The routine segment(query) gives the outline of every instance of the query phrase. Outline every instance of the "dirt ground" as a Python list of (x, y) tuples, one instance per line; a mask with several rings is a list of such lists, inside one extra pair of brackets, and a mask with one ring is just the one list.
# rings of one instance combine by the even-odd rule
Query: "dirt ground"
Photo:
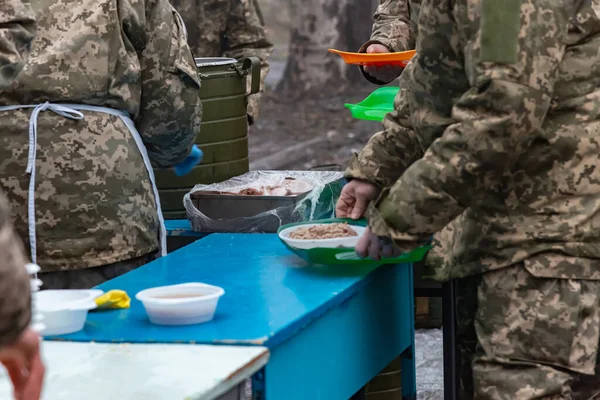
[(344, 103), (358, 103), (378, 87), (359, 81), (356, 86), (347, 88), (340, 94), (331, 95), (323, 94), (300, 99), (289, 99), (278, 95), (273, 89), (283, 73), (284, 61), (272, 61), (272, 67), (267, 82), (267, 90), (261, 104), (261, 113), (256, 124), (250, 128), (250, 155), (251, 169), (257, 170), (270, 169), (280, 170), (285, 169), (305, 170), (315, 166), (326, 164), (337, 164), (345, 168), (353, 152), (359, 151), (373, 134), (380, 130), (382, 123), (371, 121), (362, 121), (353, 119), (348, 109), (344, 107)]
[(323, 93), (319, 96), (313, 96), (297, 101), (280, 97), (273, 91), (283, 74), (288, 54), (288, 48), (293, 17), (287, 0), (258, 0), (264, 17), (268, 37), (274, 44), (274, 51), (270, 58), (271, 68), (266, 81), (267, 89), (261, 105), (261, 113), (255, 125), (250, 128), (250, 155), (251, 169), (295, 169), (304, 170), (317, 165), (335, 163), (345, 167), (352, 153), (360, 150), (369, 138), (380, 129), (381, 124), (377, 122), (352, 120), (349, 110), (344, 107), (344, 103), (355, 103), (360, 101), (378, 87), (362, 80), (338, 95)]

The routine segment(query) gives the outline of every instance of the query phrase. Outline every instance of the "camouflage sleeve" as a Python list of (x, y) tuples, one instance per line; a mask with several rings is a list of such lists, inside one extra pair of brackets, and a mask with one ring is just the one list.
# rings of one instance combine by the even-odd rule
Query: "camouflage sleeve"
[(139, 54), (141, 68), (142, 88), (140, 113), (135, 122), (145, 144), (154, 168), (169, 168), (186, 158), (200, 128), (202, 109), (199, 96), (200, 82), (196, 71), (194, 58), (187, 42), (185, 27), (179, 15), (167, 0), (145, 0), (145, 39), (144, 48)]
[[(471, 205), (502, 196), (504, 178), (519, 156), (534, 139), (534, 132), (539, 129), (550, 106), (560, 62), (565, 50), (564, 40), (571, 10), (562, 2), (539, 2), (535, 0), (500, 2), (481, 0), (457, 0), (457, 6), (470, 10), (468, 20), (457, 20), (456, 32), (471, 32), (460, 43), (472, 88), (456, 101), (452, 112), (455, 123), (449, 126), (441, 137), (434, 141), (423, 157), (410, 166), (396, 183), (380, 197), (376, 205), (367, 212), (370, 226), (375, 235), (392, 237), (401, 249), (408, 250), (427, 241), (432, 234), (440, 230)], [(438, 54), (442, 57), (447, 49), (428, 49), (429, 54)], [(531, 17), (531, 9), (545, 18)], [(539, 37), (539, 32), (547, 32), (543, 37)], [(450, 19), (442, 15), (440, 21)], [(529, 40), (536, 36), (540, 40)]]
[(31, 43), (34, 37), (35, 27), (34, 13), (30, 5), (29, 0), (3, 0), (0, 6), (0, 90), (9, 87), (25, 65), (27, 55), (29, 51)]
[(0, 191), (0, 347), (11, 344), (18, 338), (29, 325), (31, 318), (31, 298), (29, 278), (25, 268), (26, 261), (22, 245), (12, 227), (8, 205), (4, 194)]
[[(389, 52), (400, 52), (414, 49), (415, 45), (415, 39), (411, 28), (409, 0), (381, 0), (374, 15), (374, 20), (371, 37), (358, 51), (363, 53), (366, 52), (368, 47), (373, 44), (380, 44), (388, 48)], [(382, 82), (374, 78), (365, 72), (362, 66), (361, 71), (366, 79), (372, 83), (380, 85), (383, 85), (389, 82)]]
[[(248, 117), (251, 125), (259, 115), (259, 104), (261, 96), (264, 91), (264, 82), (269, 70), (268, 58), (273, 50), (273, 45), (268, 39), (265, 30), (264, 22), (262, 16), (257, 0), (232, 0), (233, 3), (228, 23), (226, 35), (226, 43), (224, 55), (228, 57), (239, 59), (252, 56), (258, 57), (261, 61), (262, 65), (261, 70), (261, 88), (259, 93), (249, 96), (248, 101)], [(248, 87), (250, 87), (250, 76), (248, 79)]]
[(392, 52), (399, 52), (414, 49), (415, 45), (415, 41), (411, 29), (409, 0), (381, 0), (374, 15), (374, 21), (370, 40), (361, 47), (360, 52), (365, 52), (368, 46), (372, 44), (380, 44), (385, 46)]
[(387, 114), (383, 122), (383, 130), (372, 137), (360, 153), (354, 155), (345, 173), (346, 178), (361, 179), (377, 185), (382, 188), (390, 186), (399, 178), (408, 167), (423, 155), (422, 144), (413, 129), (410, 119), (410, 113), (407, 95), (409, 86), (407, 81), (412, 68), (412, 63), (409, 64), (400, 78), (400, 90), (394, 101), (395, 111)]

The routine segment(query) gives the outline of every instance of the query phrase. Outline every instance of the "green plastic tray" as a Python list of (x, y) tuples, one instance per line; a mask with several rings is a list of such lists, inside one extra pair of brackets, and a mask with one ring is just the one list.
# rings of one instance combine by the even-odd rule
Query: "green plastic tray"
[(366, 98), (357, 104), (345, 104), (354, 118), (364, 120), (379, 121), (383, 121), (386, 114), (394, 110), (394, 99), (399, 91), (399, 87), (383, 87), (375, 90)]
[[(405, 253), (397, 257), (378, 260), (374, 260), (369, 258), (360, 258), (353, 249), (343, 248), (315, 248), (307, 250), (293, 248), (282, 240), (282, 243), (293, 253), (311, 264), (326, 265), (379, 265), (388, 264), (411, 263), (417, 262), (422, 260), (431, 246), (422, 246), (408, 253)], [(310, 224), (335, 223), (347, 222), (349, 225), (360, 226), (367, 226), (367, 221), (363, 219), (359, 220), (331, 218), (323, 220), (309, 221), (289, 224), (279, 227), (278, 234), (286, 228)]]

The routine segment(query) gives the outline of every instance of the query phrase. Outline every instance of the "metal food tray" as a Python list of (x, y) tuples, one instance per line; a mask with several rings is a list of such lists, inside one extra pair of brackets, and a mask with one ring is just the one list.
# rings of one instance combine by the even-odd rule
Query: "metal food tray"
[[(306, 200), (307, 207), (297, 208), (315, 189), (302, 194), (290, 196), (260, 196), (224, 194), (213, 193), (217, 190), (205, 191), (190, 191), (190, 198), (195, 208), (203, 213), (206, 218), (196, 218), (188, 212), (193, 231), (218, 233), (216, 232), (244, 233), (242, 232), (275, 233), (283, 225), (295, 222), (328, 218), (333, 215), (335, 203), (345, 182), (342, 172), (320, 171), (252, 171), (234, 179), (242, 179), (260, 174), (271, 174), (299, 179), (310, 177), (329, 176), (334, 179), (325, 180), (315, 208), (310, 198)], [(229, 181), (224, 181), (222, 187), (227, 188)]]

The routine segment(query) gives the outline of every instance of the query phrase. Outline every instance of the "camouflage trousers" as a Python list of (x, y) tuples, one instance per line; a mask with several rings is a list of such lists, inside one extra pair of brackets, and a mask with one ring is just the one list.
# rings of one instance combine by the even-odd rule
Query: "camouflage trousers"
[(156, 252), (144, 256), (107, 265), (85, 269), (77, 270), (57, 271), (37, 274), (43, 283), (41, 289), (89, 289), (126, 273), (134, 270), (150, 262), (156, 258)]
[(517, 265), (477, 276), (456, 280), (457, 340), (457, 354), (460, 360), (460, 399), (526, 400), (531, 399), (600, 399), (600, 361), (598, 357), (600, 318), (600, 281), (538, 278), (530, 274), (523, 265)]

